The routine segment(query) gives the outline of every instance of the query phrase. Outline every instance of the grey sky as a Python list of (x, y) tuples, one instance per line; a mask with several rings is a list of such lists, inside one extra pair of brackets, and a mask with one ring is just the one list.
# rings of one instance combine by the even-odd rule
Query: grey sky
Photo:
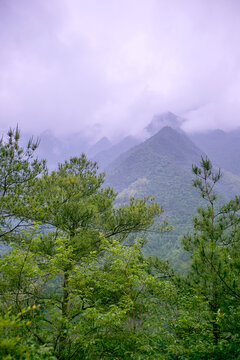
[(240, 126), (240, 0), (0, 0), (0, 128), (5, 129), (18, 123), (22, 129), (37, 133), (46, 129), (62, 134), (83, 130), (96, 135), (137, 132), (149, 122), (154, 114), (170, 110), (187, 118), (185, 125), (186, 130), (210, 128), (228, 128)]

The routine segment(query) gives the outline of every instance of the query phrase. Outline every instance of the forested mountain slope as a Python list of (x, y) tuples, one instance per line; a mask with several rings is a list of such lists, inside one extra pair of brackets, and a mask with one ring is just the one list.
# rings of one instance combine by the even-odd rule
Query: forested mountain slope
[[(115, 190), (119, 192), (118, 199), (119, 202), (125, 202), (132, 196), (140, 197), (146, 195), (152, 195), (163, 207), (165, 211), (165, 217), (174, 228), (170, 233), (159, 236), (155, 234), (149, 234), (149, 239), (146, 249), (148, 253), (171, 259), (176, 263), (176, 261), (180, 264), (184, 257), (180, 249), (181, 237), (183, 234), (190, 230), (192, 217), (201, 203), (198, 195), (192, 185), (192, 164), (198, 164), (201, 159), (201, 155), (205, 156), (205, 153), (196, 146), (186, 135), (175, 130), (169, 127), (165, 127), (152, 137), (119, 156), (107, 169), (107, 184), (112, 186)], [(221, 198), (230, 198), (234, 196), (240, 188), (240, 179), (230, 173), (224, 172), (223, 182), (219, 190), (221, 193)]]
[(112, 162), (116, 159), (123, 153), (127, 151), (135, 146), (139, 143), (138, 139), (132, 136), (128, 136), (124, 138), (119, 142), (104, 150), (97, 153), (93, 158), (93, 160), (97, 161), (98, 164), (101, 169), (105, 170), (111, 162)]
[(107, 149), (100, 151), (95, 155), (93, 159), (98, 162), (101, 169), (106, 170), (108, 166), (120, 156), (126, 152), (134, 147), (143, 141), (143, 139), (150, 138), (158, 132), (163, 128), (168, 126), (174, 129), (178, 129), (178, 131), (182, 131), (180, 129), (181, 124), (184, 122), (184, 119), (176, 115), (171, 112), (165, 112), (165, 113), (154, 115), (150, 123), (136, 136), (132, 136), (130, 135), (125, 137), (120, 141)]

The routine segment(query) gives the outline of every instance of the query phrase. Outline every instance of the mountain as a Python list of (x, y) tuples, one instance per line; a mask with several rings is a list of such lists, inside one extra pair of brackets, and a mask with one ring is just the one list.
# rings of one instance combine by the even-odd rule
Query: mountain
[[(181, 236), (191, 229), (192, 216), (196, 213), (197, 208), (203, 203), (197, 191), (192, 185), (193, 178), (191, 168), (193, 164), (199, 164), (201, 157), (204, 153), (183, 133), (169, 127), (164, 127), (156, 134), (144, 142), (136, 146), (118, 157), (107, 169), (107, 185), (113, 186), (114, 189), (119, 192), (117, 201), (121, 203), (127, 201), (131, 196), (140, 197), (148, 195), (152, 195), (163, 207), (165, 211), (164, 216), (175, 229), (167, 234), (150, 234), (148, 237), (149, 241), (145, 249), (149, 255), (157, 255), (163, 258), (170, 259), (172, 264), (183, 270), (186, 265), (186, 256), (181, 249)], [(236, 189), (240, 189), (240, 179), (227, 172), (224, 177), (225, 182), (221, 189), (221, 201), (225, 197), (230, 197), (235, 194)]]
[[(127, 152), (123, 153), (107, 167), (108, 178), (120, 191), (127, 186), (128, 186), (139, 178), (139, 176), (149, 174), (149, 176), (161, 165), (175, 166), (187, 171), (191, 168), (192, 163), (198, 162), (202, 153), (190, 139), (185, 135), (178, 132), (170, 127), (165, 127), (156, 134), (142, 143), (134, 147)], [(124, 174), (124, 177), (119, 177), (120, 172)]]
[[(98, 162), (101, 169), (105, 170), (109, 163), (110, 163), (122, 153), (128, 150), (140, 142), (140, 140), (132, 136), (127, 136), (117, 143), (113, 144), (107, 137), (103, 137), (94, 144), (91, 139), (83, 133), (74, 133), (70, 135), (59, 137), (53, 134), (50, 130), (46, 130), (37, 137), (34, 137), (35, 141), (37, 138), (40, 142), (39, 146), (36, 152), (38, 157), (47, 160), (47, 165), (50, 170), (54, 170), (57, 166), (57, 164), (65, 161), (74, 156), (79, 156), (84, 152), (90, 159)], [(32, 136), (27, 133), (21, 133), (21, 142), (26, 145), (30, 137)]]
[(119, 191), (118, 202), (126, 202), (130, 196), (134, 196), (139, 197), (147, 195), (152, 195), (163, 207), (165, 211), (164, 217), (174, 226), (174, 230), (167, 234), (163, 235), (151, 235), (148, 243), (145, 250), (151, 255), (157, 255), (167, 258), (171, 258), (173, 262), (178, 262), (182, 267), (184, 264), (184, 256), (180, 249), (180, 236), (191, 228), (191, 218), (199, 205), (199, 199), (195, 190), (191, 185), (192, 180), (191, 169), (191, 163), (198, 163), (202, 153), (186, 135), (180, 133), (169, 127), (165, 127), (152, 137), (140, 144), (121, 156), (110, 165), (107, 170), (107, 185), (113, 186), (114, 190)]
[[(198, 193), (192, 186), (192, 164), (199, 164), (202, 155), (208, 155), (216, 167), (221, 167), (224, 175), (222, 180), (217, 189), (220, 194), (220, 201), (228, 200), (235, 196), (240, 194), (240, 164), (239, 160), (240, 146), (240, 129), (226, 133), (220, 130), (199, 134), (186, 135), (179, 127), (185, 120), (169, 112), (154, 117), (152, 121), (145, 129), (150, 137), (143, 142), (132, 136), (126, 137), (116, 144), (112, 145), (108, 138), (104, 137), (92, 145), (89, 138), (82, 133), (78, 133), (62, 138), (58, 138), (48, 130), (39, 136), (41, 141), (38, 150), (38, 157), (48, 159), (48, 167), (51, 171), (56, 167), (58, 162), (62, 162), (72, 156), (80, 156), (83, 151), (92, 159), (98, 162), (100, 166), (100, 171), (106, 170), (106, 186), (112, 186), (119, 194), (116, 203), (124, 203), (132, 196), (139, 197), (151, 195), (162, 205), (165, 211), (163, 218), (168, 220), (174, 228), (169, 234), (148, 234), (149, 240), (144, 250), (150, 255), (158, 255), (162, 258), (167, 258), (179, 269), (184, 269), (186, 261), (185, 255), (181, 249), (181, 236), (191, 230), (191, 220), (197, 209), (203, 203)], [(23, 142), (26, 142), (30, 137), (23, 133)]]
[[(83, 152), (86, 153), (90, 146), (88, 138), (83, 135), (84, 134), (77, 133), (73, 135), (64, 137), (65, 138), (60, 138), (54, 135), (51, 131), (47, 130), (40, 134), (38, 138), (39, 138), (40, 142), (39, 146), (37, 150), (37, 154), (39, 158), (43, 158), (47, 160), (48, 168), (53, 171), (57, 166), (57, 164), (69, 159), (72, 156), (80, 156)], [(23, 141), (26, 143), (29, 138), (28, 134), (23, 134)]]
[[(93, 144), (90, 138), (84, 132), (74, 133), (70, 135), (59, 137), (53, 134), (50, 130), (46, 130), (39, 135), (40, 145), (37, 151), (38, 156), (47, 160), (49, 170), (53, 170), (58, 166), (56, 165), (68, 159), (72, 156), (79, 156), (84, 153), (93, 160), (98, 162), (101, 169), (105, 170), (109, 164), (115, 160), (120, 154), (125, 152), (136, 145), (141, 141), (137, 138), (129, 135), (116, 144), (112, 144), (110, 140), (105, 136)], [(165, 125), (169, 125), (173, 128), (178, 128), (183, 121), (184, 120), (170, 112), (168, 112), (163, 114), (154, 116), (151, 123), (145, 128), (145, 133), (148, 137), (152, 135)], [(24, 132), (21, 137), (25, 144), (31, 136)]]
[(180, 127), (185, 120), (182, 118), (176, 115), (171, 112), (167, 112), (157, 115), (155, 115), (152, 120), (149, 124), (145, 129), (146, 132), (151, 136), (153, 135), (163, 128), (167, 126), (169, 126), (173, 129), (180, 129)]
[(87, 154), (89, 157), (93, 157), (97, 154), (101, 152), (103, 152), (109, 149), (112, 145), (112, 144), (108, 138), (107, 137), (103, 137), (93, 145), (87, 150)]
[[(53, 171), (57, 166), (57, 164), (63, 162), (71, 157), (76, 156), (80, 156), (83, 152), (90, 158), (94, 157), (97, 153), (108, 150), (112, 145), (108, 138), (104, 137), (99, 140), (95, 144), (91, 145), (90, 141), (87, 137), (80, 133), (76, 133), (60, 138), (56, 136), (50, 131), (47, 130), (40, 134), (39, 138), (40, 142), (37, 152), (39, 158), (43, 158), (47, 160), (48, 168)], [(23, 136), (23, 141), (26, 143), (29, 138), (26, 133)]]
[(93, 157), (94, 160), (97, 161), (101, 169), (105, 170), (108, 166), (111, 163), (123, 153), (127, 151), (135, 146), (139, 143), (138, 139), (132, 136), (128, 136), (123, 139), (118, 143), (112, 146), (106, 150), (100, 152)]
[(229, 132), (225, 132), (221, 130), (216, 130), (205, 133), (199, 133), (190, 135), (192, 140), (199, 147), (203, 149), (211, 160), (219, 166), (236, 175), (240, 176), (240, 163), (239, 159), (240, 149), (240, 130), (239, 129)]

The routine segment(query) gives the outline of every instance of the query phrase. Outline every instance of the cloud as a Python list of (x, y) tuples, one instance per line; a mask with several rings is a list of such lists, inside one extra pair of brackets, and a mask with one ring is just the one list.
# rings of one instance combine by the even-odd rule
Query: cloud
[(169, 110), (184, 116), (189, 120), (185, 125), (188, 131), (213, 127), (229, 128), (239, 126), (240, 102), (238, 98), (240, 83), (240, 49), (238, 45), (240, 28), (240, 4), (238, 0), (168, 0), (87, 0), (39, 0), (35, 1), (25, 0), (2, 0), (0, 6), (0, 41), (3, 54), (0, 61), (0, 127), (3, 129), (18, 122), (21, 128), (37, 133), (47, 128), (61, 134), (82, 131), (92, 132), (97, 136), (106, 133), (112, 136), (117, 133), (137, 132), (149, 122), (154, 114)]

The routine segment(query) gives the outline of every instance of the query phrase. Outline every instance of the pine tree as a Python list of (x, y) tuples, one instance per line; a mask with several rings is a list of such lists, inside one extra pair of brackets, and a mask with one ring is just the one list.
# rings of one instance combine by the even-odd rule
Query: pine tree
[(240, 261), (239, 260), (240, 238), (240, 197), (236, 197), (225, 205), (221, 205), (217, 199), (217, 195), (215, 191), (215, 186), (221, 178), (221, 173), (220, 169), (215, 173), (209, 159), (202, 158), (200, 166), (193, 166), (193, 172), (196, 177), (193, 185), (200, 190), (201, 197), (206, 200), (206, 207), (199, 208), (193, 222), (194, 230), (193, 234), (186, 235), (183, 240), (184, 247), (191, 255), (191, 271), (189, 277), (191, 284), (203, 298), (207, 304), (209, 321), (211, 328), (212, 349), (210, 346), (209, 351), (213, 353), (207, 356), (216, 359), (223, 358), (236, 359), (237, 357), (240, 341), (239, 336), (239, 327), (236, 322), (240, 315), (240, 297), (239, 274)]
[(10, 129), (7, 134), (6, 138), (2, 137), (0, 141), (0, 220), (0, 238), (5, 240), (19, 229), (26, 224), (22, 215), (22, 210), (25, 206), (25, 197), (31, 189), (36, 179), (45, 170), (45, 161), (39, 161), (34, 154), (39, 144), (39, 140), (34, 141), (32, 137), (25, 147), (20, 145), (20, 132), (18, 127), (15, 129)]

